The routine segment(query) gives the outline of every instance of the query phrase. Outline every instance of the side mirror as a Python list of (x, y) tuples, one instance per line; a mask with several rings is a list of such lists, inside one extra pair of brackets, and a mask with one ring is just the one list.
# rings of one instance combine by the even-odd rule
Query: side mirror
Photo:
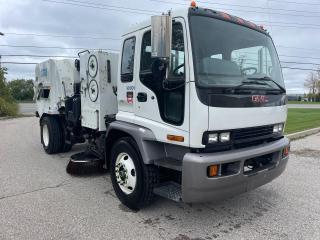
[(151, 56), (154, 58), (158, 58), (170, 60), (172, 35), (172, 18), (169, 13), (168, 15), (154, 16), (151, 17), (151, 41), (152, 51)]

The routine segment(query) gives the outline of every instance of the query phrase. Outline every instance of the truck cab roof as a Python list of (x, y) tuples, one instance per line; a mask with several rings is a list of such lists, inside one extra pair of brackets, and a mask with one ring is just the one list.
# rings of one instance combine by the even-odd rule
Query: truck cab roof
[[(180, 8), (174, 9), (169, 11), (173, 18), (178, 17), (183, 17), (186, 19), (191, 15), (210, 17), (218, 19), (236, 24), (247, 27), (265, 34), (269, 36), (268, 32), (261, 26), (258, 25), (252, 22), (236, 16), (229, 14), (225, 12), (218, 11), (213, 9), (197, 7), (183, 7), (185, 8)], [(129, 28), (123, 36), (124, 37), (129, 34), (151, 26), (151, 18), (147, 18), (147, 20), (141, 22), (133, 25)]]

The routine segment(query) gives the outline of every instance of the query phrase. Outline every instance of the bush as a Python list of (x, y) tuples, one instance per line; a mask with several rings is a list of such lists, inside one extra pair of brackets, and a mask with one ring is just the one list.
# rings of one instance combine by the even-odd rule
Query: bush
[(9, 90), (10, 95), (17, 101), (32, 101), (33, 99), (34, 92), (33, 87), (33, 82), (32, 80), (18, 79), (17, 80), (13, 80), (7, 83), (7, 87)]
[(17, 116), (18, 112), (18, 106), (11, 95), (10, 94), (9, 87), (8, 89), (5, 76), (7, 73), (7, 69), (5, 68), (1, 68), (0, 66), (0, 117), (7, 116)]
[(1, 96), (0, 98), (0, 117), (7, 116), (17, 116), (18, 112), (18, 105), (14, 102), (9, 102), (4, 99)]

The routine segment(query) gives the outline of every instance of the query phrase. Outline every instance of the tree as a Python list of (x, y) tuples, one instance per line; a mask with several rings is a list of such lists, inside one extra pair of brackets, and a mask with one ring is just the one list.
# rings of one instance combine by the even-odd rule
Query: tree
[(7, 73), (7, 69), (5, 68), (1, 68), (0, 66), (0, 116), (13, 116), (17, 115), (18, 109), (18, 107), (10, 93), (9, 89), (7, 85), (5, 76)]
[(310, 72), (310, 73), (306, 79), (304, 85), (309, 91), (309, 92), (308, 96), (309, 100), (314, 101), (319, 101), (320, 97), (320, 69), (316, 72)]
[(17, 80), (13, 80), (8, 83), (8, 87), (11, 95), (12, 95), (15, 100), (20, 101), (32, 100), (33, 99), (34, 91), (33, 89), (34, 85), (32, 80), (18, 79)]
[(12, 100), (10, 95), (9, 90), (7, 87), (7, 85), (5, 76), (7, 73), (7, 69), (5, 68), (0, 68), (0, 97), (6, 100), (7, 101), (8, 101)]
[(304, 86), (309, 90), (309, 94), (316, 94), (317, 90), (317, 84), (318, 80), (316, 74), (314, 72), (310, 72), (308, 76), (305, 81)]
[(316, 85), (318, 96), (319, 98), (320, 96), (320, 68), (319, 68), (316, 73), (317, 82)]

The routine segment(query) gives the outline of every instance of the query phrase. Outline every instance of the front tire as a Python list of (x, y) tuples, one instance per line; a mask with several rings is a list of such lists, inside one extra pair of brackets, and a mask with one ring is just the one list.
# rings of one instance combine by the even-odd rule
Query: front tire
[(135, 142), (128, 136), (117, 141), (114, 145), (111, 152), (111, 162), (110, 166), (111, 172), (111, 178), (114, 190), (117, 196), (122, 203), (131, 209), (137, 210), (151, 203), (154, 198), (153, 189), (158, 182), (158, 169), (151, 165), (145, 165), (137, 149)]
[(49, 154), (52, 154), (60, 152), (62, 140), (63, 136), (62, 137), (62, 133), (59, 122), (58, 118), (52, 117), (47, 116), (42, 119), (40, 124), (41, 132), (41, 142), (45, 151)]

